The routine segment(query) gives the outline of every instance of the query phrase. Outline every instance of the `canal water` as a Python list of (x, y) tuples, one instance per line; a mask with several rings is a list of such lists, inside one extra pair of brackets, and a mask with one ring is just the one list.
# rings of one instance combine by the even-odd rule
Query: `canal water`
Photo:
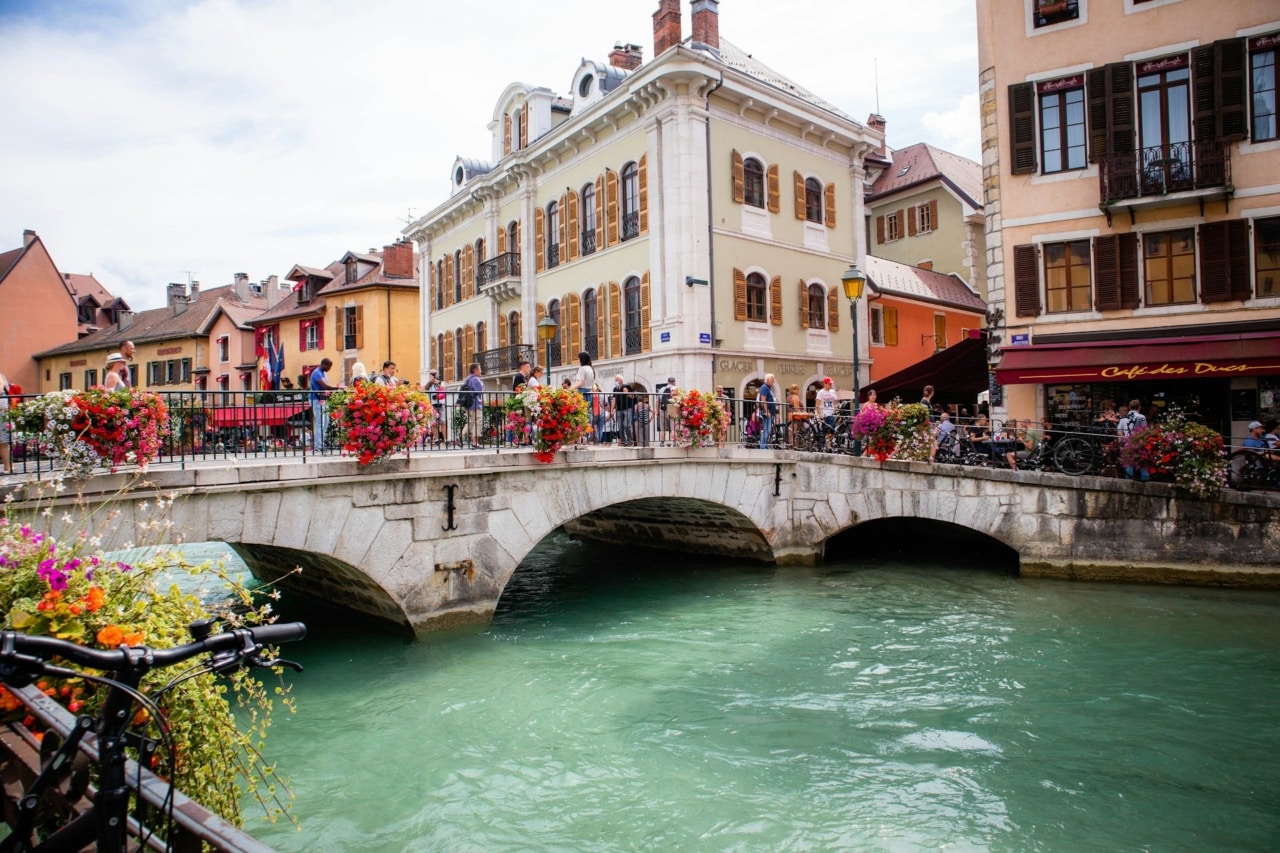
[(780, 568), (631, 552), (551, 537), (518, 570), (490, 627), (409, 641), (342, 614), (285, 605), (285, 615), (306, 618), (312, 633), (287, 651), (307, 666), (292, 682), (299, 712), (277, 717), (267, 752), (292, 779), (299, 828), (266, 824), (246, 805), (249, 831), (280, 850), (603, 851), (946, 850), (1270, 850), (1280, 840), (1280, 596), (1271, 593), (1035, 581), (951, 560), (850, 559), (816, 568)]

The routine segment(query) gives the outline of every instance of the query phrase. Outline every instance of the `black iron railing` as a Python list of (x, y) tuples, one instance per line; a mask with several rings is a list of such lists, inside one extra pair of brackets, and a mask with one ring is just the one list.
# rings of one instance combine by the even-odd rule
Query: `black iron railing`
[(1210, 140), (1150, 147), (1127, 153), (1106, 155), (1100, 163), (1100, 197), (1103, 204), (1130, 199), (1164, 195), (1190, 190), (1222, 187), (1230, 183), (1230, 157), (1228, 147), (1220, 141)]
[(521, 273), (520, 258), (519, 254), (514, 252), (508, 252), (483, 262), (478, 266), (476, 274), (476, 285), (482, 286), (504, 278), (513, 277), (519, 277)]
[(622, 228), (621, 240), (625, 241), (639, 236), (639, 211), (624, 214), (621, 224)]
[(624, 331), (624, 355), (640, 354), (642, 350), (642, 336), (640, 328), (629, 328)]
[(535, 347), (523, 345), (515, 345), (488, 350), (474, 354), (474, 361), (481, 364), (483, 374), (487, 376), (504, 373), (513, 373), (523, 361), (535, 362)]
[(596, 252), (596, 233), (594, 228), (581, 232), (580, 237), (581, 254), (585, 256)]
[(551, 244), (547, 246), (547, 264), (548, 268), (553, 268), (558, 266), (560, 261), (560, 244)]

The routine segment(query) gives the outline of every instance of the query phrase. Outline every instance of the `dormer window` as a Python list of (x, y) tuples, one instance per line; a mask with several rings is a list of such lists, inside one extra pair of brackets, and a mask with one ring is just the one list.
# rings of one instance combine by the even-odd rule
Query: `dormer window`
[(594, 75), (586, 73), (580, 81), (578, 89), (578, 95), (583, 98), (589, 97), (591, 93), (594, 80)]
[(93, 321), (94, 317), (94, 313), (95, 306), (91, 303), (87, 302), (78, 306), (78, 322), (83, 323), (89, 323)]
[(454, 180), (455, 186), (460, 187), (465, 183), (465, 172), (462, 166), (458, 166), (455, 171), (454, 176)]
[(311, 301), (312, 297), (312, 289), (310, 279), (301, 279), (296, 286), (298, 293), (298, 300), (299, 304), (305, 304)]
[(353, 259), (348, 259), (345, 264), (345, 282), (349, 284), (354, 282), (358, 279), (357, 268), (357, 262)]

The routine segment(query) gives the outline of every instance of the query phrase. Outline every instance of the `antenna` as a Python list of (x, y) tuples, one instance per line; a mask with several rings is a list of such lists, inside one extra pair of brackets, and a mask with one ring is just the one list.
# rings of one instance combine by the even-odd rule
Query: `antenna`
[(880, 108), (878, 82), (878, 58), (873, 57), (873, 66), (874, 80), (875, 96), (876, 114), (880, 116)]
[(186, 273), (188, 277), (188, 290), (190, 287), (191, 283), (193, 280), (193, 271), (189, 270), (184, 270), (180, 272)]
[(409, 207), (407, 210), (407, 216), (402, 220), (406, 225), (410, 225), (414, 222), (416, 218), (414, 215), (413, 208)]

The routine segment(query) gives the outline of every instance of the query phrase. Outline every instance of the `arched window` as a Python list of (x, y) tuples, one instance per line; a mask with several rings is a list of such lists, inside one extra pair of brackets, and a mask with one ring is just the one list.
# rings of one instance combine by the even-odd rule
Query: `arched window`
[(622, 240), (627, 240), (639, 235), (639, 198), (638, 167), (635, 162), (630, 162), (624, 166), (621, 173), (622, 211)]
[(640, 353), (642, 349), (642, 317), (641, 284), (639, 278), (633, 276), (626, 280), (623, 287), (624, 295), (625, 324), (624, 333), (624, 353), (628, 355)]
[(583, 255), (592, 254), (596, 249), (596, 229), (597, 225), (596, 212), (596, 195), (594, 183), (588, 183), (581, 189), (581, 217), (582, 227), (580, 237), (580, 244)]
[(461, 302), (463, 298), (463, 282), (462, 253), (460, 249), (454, 253), (454, 303)]
[(746, 158), (743, 163), (744, 189), (744, 204), (759, 208), (765, 208), (765, 198), (764, 169), (760, 161), (754, 158)]
[(460, 327), (455, 329), (454, 344), (454, 372), (453, 381), (459, 381), (464, 378), (465, 367), (467, 360), (467, 355), (465, 349), (464, 330)]
[(475, 260), (477, 266), (483, 262), (486, 258), (485, 253), (485, 242), (483, 238), (476, 239), (474, 246)]
[(766, 308), (767, 298), (767, 283), (764, 276), (759, 273), (752, 273), (747, 276), (747, 320), (755, 322), (765, 322), (767, 318)]
[(511, 115), (511, 148), (513, 151), (521, 149), (521, 126), (523, 118), (523, 110), (518, 106)]
[(559, 237), (560, 213), (558, 202), (553, 201), (546, 207), (545, 234), (545, 239), (547, 258), (547, 268), (553, 268), (559, 265)]
[(822, 223), (824, 206), (823, 189), (821, 182), (814, 178), (807, 178), (804, 183), (805, 191), (805, 206), (806, 220), (811, 222)]
[(443, 369), (445, 350), (445, 341), (443, 333), (438, 333), (436, 340), (436, 347), (434, 356), (431, 366), (437, 370), (437, 376), (442, 379), (445, 379)]
[(512, 220), (507, 227), (507, 252), (519, 255), (520, 249), (518, 242), (519, 234), (518, 221)]
[(522, 342), (520, 315), (518, 311), (512, 311), (507, 319), (508, 329), (508, 341), (510, 346), (519, 346)]
[(599, 320), (597, 290), (589, 289), (584, 293), (582, 303), (582, 328), (583, 348), (594, 360), (599, 358)]
[(561, 302), (554, 299), (548, 303), (547, 310), (548, 317), (555, 323), (556, 332), (551, 341), (549, 351), (551, 363), (547, 367), (549, 368), (559, 366), (563, 363), (562, 352), (562, 344), (560, 331), (561, 327)]
[(478, 321), (475, 327), (475, 349), (477, 353), (484, 353), (488, 348), (486, 339), (487, 335), (486, 324), (482, 321)]
[(809, 328), (818, 329), (825, 329), (827, 325), (826, 320), (826, 312), (827, 298), (823, 287), (819, 284), (813, 283), (808, 286), (808, 318)]

